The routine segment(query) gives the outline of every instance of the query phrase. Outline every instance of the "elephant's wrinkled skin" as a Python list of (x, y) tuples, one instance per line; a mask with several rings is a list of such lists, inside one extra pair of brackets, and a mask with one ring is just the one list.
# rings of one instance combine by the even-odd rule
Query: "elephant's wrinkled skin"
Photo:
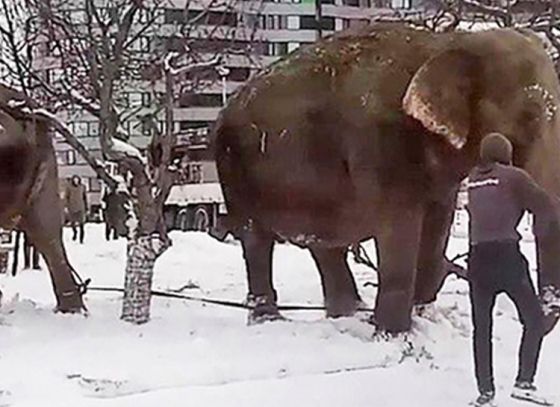
[(77, 284), (72, 274), (72, 268), (68, 261), (62, 241), (62, 209), (60, 199), (56, 160), (47, 122), (31, 114), (29, 107), (33, 103), (20, 94), (0, 84), (0, 227), (9, 228), (18, 226), (26, 232), (47, 263), (51, 277), (57, 302), (57, 310), (64, 312), (79, 312), (83, 307), (82, 298)]
[[(255, 315), (276, 313), (271, 267), (273, 239), (280, 237), (309, 248), (320, 271), (328, 316), (353, 314), (360, 300), (345, 258), (347, 245), (375, 236), (380, 254), (380, 283), (374, 318), (380, 327), (395, 332), (409, 329), (412, 305), (434, 301), (445, 276), (442, 264), (459, 183), (476, 163), (481, 136), (494, 131), (504, 133), (515, 145), (515, 163), (527, 169), (543, 187), (559, 196), (560, 188), (560, 121), (556, 109), (560, 89), (553, 67), (539, 39), (526, 31), (498, 30), (476, 33), (434, 33), (412, 29), (399, 24), (383, 24), (353, 32), (341, 33), (298, 50), (246, 83), (229, 102), (217, 122), (213, 136), (217, 164), (229, 214), (230, 227), (242, 240), (251, 297), (256, 299)], [(559, 240), (556, 235), (541, 254), (543, 280), (560, 286)]]

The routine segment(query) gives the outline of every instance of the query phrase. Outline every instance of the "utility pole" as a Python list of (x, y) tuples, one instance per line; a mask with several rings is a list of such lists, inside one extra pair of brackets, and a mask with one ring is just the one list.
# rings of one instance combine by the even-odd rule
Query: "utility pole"
[(510, 0), (506, 0), (506, 21), (505, 23), (506, 27), (510, 27), (513, 26), (513, 19), (512, 12), (511, 1)]
[(173, 74), (170, 69), (165, 69), (165, 90), (166, 88), (165, 97), (165, 121), (166, 125), (165, 132), (165, 136), (168, 140), (172, 139), (174, 131), (174, 81)]
[(316, 39), (318, 40), (322, 38), (322, 0), (315, 0), (315, 12), (316, 32)]
[(222, 66), (218, 66), (217, 68), (217, 72), (221, 79), (222, 87), (222, 104), (224, 108), (227, 102), (227, 75), (229, 75), (230, 71), (227, 67)]

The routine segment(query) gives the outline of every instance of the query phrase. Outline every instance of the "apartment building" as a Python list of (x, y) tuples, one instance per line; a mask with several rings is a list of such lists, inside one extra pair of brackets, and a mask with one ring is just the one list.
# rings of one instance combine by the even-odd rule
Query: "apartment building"
[[(217, 182), (217, 173), (207, 147), (208, 129), (231, 93), (248, 79), (253, 72), (269, 64), (303, 44), (315, 42), (317, 35), (314, 0), (280, 0), (260, 2), (240, 0), (240, 12), (227, 11), (227, 16), (217, 11), (207, 19), (207, 24), (237, 25), (241, 20), (245, 26), (255, 30), (258, 41), (253, 48), (254, 58), (249, 59), (245, 56), (230, 55), (227, 59), (227, 69), (220, 80), (196, 94), (190, 94), (179, 100), (174, 110), (174, 129), (178, 136), (177, 152), (189, 156), (183, 183)], [(353, 26), (368, 23), (372, 18), (385, 14), (393, 14), (396, 8), (406, 14), (416, 12), (421, 0), (322, 0), (322, 30), (324, 35)], [(79, 175), (87, 186), (90, 202), (94, 205), (99, 204), (102, 185), (93, 172), (76, 152), (61, 140), (56, 140), (56, 150), (61, 178)], [(73, 132), (94, 155), (101, 155), (98, 137), (99, 133), (99, 123), (94, 117), (85, 113), (68, 111), (62, 115)], [(123, 126), (130, 136), (129, 141), (140, 149), (145, 148), (150, 140), (150, 130), (140, 121), (131, 120)], [(186, 0), (176, 0), (173, 6), (159, 9), (158, 18), (164, 27), (180, 23), (185, 17), (184, 8)], [(151, 93), (137, 86), (133, 91), (123, 93), (129, 106), (148, 107), (151, 103)], [(144, 37), (137, 42), (137, 52), (149, 52), (156, 38)], [(57, 68), (48, 68), (50, 64), (44, 63), (46, 74), (56, 80)], [(82, 14), (84, 10), (73, 10)], [(199, 40), (204, 45), (205, 38)], [(243, 38), (238, 41), (243, 46)]]

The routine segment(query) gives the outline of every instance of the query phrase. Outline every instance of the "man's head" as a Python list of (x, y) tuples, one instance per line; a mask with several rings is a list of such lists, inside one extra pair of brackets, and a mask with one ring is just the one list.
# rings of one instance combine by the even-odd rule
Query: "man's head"
[(81, 180), (79, 176), (76, 175), (71, 178), (71, 183), (76, 186), (80, 184)]
[(497, 162), (503, 164), (512, 164), (513, 147), (510, 141), (506, 137), (499, 133), (490, 133), (483, 138), (480, 148), (480, 156), (483, 163), (488, 163)]

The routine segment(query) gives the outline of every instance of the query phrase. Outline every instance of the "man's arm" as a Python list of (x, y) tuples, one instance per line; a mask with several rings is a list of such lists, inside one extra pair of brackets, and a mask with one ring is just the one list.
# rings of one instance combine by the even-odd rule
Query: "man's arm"
[(549, 194), (533, 180), (528, 173), (521, 169), (516, 169), (514, 183), (515, 181), (514, 189), (524, 209), (530, 211), (535, 217), (535, 234), (540, 235), (546, 234), (550, 225), (555, 222), (558, 222), (560, 213), (559, 209), (560, 207), (558, 200)]
[(87, 192), (85, 186), (82, 186), (83, 195), (83, 199), (84, 205), (86, 212), (88, 211), (88, 205)]

